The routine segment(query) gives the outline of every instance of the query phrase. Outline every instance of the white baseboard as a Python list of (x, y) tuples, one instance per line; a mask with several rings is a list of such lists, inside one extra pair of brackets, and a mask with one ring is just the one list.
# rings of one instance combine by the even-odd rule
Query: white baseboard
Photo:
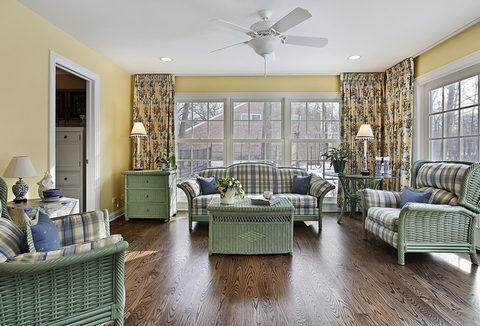
[(112, 212), (109, 212), (109, 218), (110, 222), (113, 221), (118, 218), (124, 215), (125, 211), (123, 207), (119, 209)]

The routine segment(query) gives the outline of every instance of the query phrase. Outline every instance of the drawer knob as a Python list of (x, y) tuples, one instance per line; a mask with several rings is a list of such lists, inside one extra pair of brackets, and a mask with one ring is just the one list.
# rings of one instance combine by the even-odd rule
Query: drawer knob
[(67, 179), (68, 181), (68, 177), (64, 177), (65, 182)]
[(149, 198), (149, 196), (150, 195), (146, 194), (146, 198)]
[(150, 212), (150, 209), (148, 208), (145, 210), (148, 212)]
[(65, 139), (69, 138), (65, 135), (64, 138)]

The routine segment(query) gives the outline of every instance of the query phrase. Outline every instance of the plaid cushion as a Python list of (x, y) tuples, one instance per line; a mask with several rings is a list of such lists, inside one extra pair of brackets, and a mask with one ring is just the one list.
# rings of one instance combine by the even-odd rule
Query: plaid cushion
[(104, 238), (86, 242), (71, 245), (62, 247), (60, 249), (52, 251), (44, 252), (27, 253), (18, 255), (14, 257), (9, 258), (8, 262), (19, 262), (32, 263), (32, 262), (49, 260), (71, 255), (90, 251), (93, 249), (105, 247), (119, 242), (123, 240), (123, 238), (120, 234), (116, 234), (111, 236)]
[(317, 198), (313, 196), (308, 195), (304, 195), (293, 193), (286, 193), (282, 194), (279, 194), (280, 197), (288, 199), (295, 208), (294, 215), (309, 215), (318, 213), (317, 202)]
[(277, 170), (277, 180), (274, 189), (274, 193), (290, 193), (292, 190), (294, 177), (298, 175), (302, 176), (306, 176), (309, 174), (305, 170), (296, 168), (286, 167), (279, 167)]
[(309, 194), (316, 197), (320, 197), (325, 191), (333, 186), (331, 183), (318, 176), (315, 176), (313, 174), (310, 183), (310, 187)]
[(469, 165), (453, 163), (428, 163), (421, 166), (416, 177), (416, 184), (417, 188), (432, 187), (446, 190), (458, 196), (460, 196), (466, 170), (470, 167)]
[(365, 189), (360, 191), (364, 192), (363, 193), (365, 198), (365, 209), (367, 210), (371, 207), (385, 207), (400, 208), (401, 200), (401, 196), (399, 192), (384, 191), (380, 190), (369, 189)]
[(80, 214), (70, 215), (53, 220), (54, 224), (56, 225), (60, 240), (61, 246), (67, 246), (73, 244), (96, 240), (107, 237), (107, 233), (105, 225), (105, 219), (103, 211), (94, 211)]
[(24, 238), (24, 233), (10, 220), (6, 218), (0, 217), (0, 262), (6, 261), (9, 258), (17, 255), (21, 252), (20, 247), (21, 243)]
[(457, 205), (458, 201), (458, 197), (454, 194), (448, 191), (441, 189), (429, 187), (422, 187), (424, 188), (420, 188), (417, 190), (424, 191), (431, 191), (432, 193), (429, 203), (435, 204), (450, 205)]
[(188, 192), (188, 195), (193, 198), (194, 197), (195, 197), (201, 194), (200, 186), (197, 181), (192, 179), (187, 179), (189, 180), (185, 180), (178, 185), (182, 187)]
[(368, 213), (367, 214), (368, 218), (392, 231), (397, 232), (398, 230), (398, 220), (401, 209), (397, 208), (373, 207), (368, 209)]
[(395, 232), (381, 225), (370, 219), (368, 217), (365, 221), (365, 228), (372, 233), (377, 236), (391, 245), (395, 248), (397, 248), (397, 246), (398, 232)]
[(192, 214), (195, 215), (208, 215), (208, 212), (207, 207), (211, 200), (215, 197), (219, 197), (221, 195), (217, 194), (213, 194), (209, 195), (201, 195), (196, 197), (192, 199)]
[(269, 190), (274, 191), (274, 185), (276, 182), (276, 167), (270, 164), (264, 163), (245, 163), (234, 164), (227, 169), (227, 175), (231, 176), (239, 180), (246, 194), (253, 194), (262, 193)]
[(209, 168), (198, 172), (198, 175), (202, 177), (209, 177), (214, 176), (218, 181), (218, 179), (227, 175), (226, 172), (226, 168)]

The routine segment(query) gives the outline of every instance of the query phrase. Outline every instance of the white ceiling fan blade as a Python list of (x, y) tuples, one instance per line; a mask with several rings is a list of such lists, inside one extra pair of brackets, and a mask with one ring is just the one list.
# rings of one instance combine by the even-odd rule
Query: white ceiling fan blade
[(214, 50), (209, 53), (212, 53), (216, 52), (232, 47), (239, 46), (245, 44), (246, 44), (249, 42), (247, 41), (243, 42), (242, 42), (234, 44), (227, 46)]
[(321, 48), (328, 44), (328, 39), (326, 38), (316, 37), (294, 36), (290, 36), (286, 35), (284, 40), (283, 43), (286, 44), (305, 46), (317, 47)]
[(212, 21), (220, 24), (231, 29), (247, 34), (252, 34), (250, 33), (256, 34), (258, 34), (257, 33), (249, 28), (244, 27), (227, 21), (220, 19), (214, 19)]
[(292, 11), (288, 14), (275, 23), (271, 28), (280, 33), (283, 33), (295, 26), (299, 24), (312, 16), (308, 10), (298, 7)]

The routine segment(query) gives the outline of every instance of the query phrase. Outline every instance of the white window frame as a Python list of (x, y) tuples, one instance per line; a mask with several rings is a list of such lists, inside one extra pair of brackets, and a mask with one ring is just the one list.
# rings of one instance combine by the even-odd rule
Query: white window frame
[[(412, 161), (424, 159), (428, 161), (429, 157), (429, 94), (430, 90), (437, 88), (468, 77), (476, 73), (480, 73), (480, 50), (450, 63), (432, 71), (416, 78), (415, 80), (414, 103), (413, 143), (412, 154)], [(477, 248), (480, 249), (480, 219), (477, 219), (476, 233), (477, 231), (476, 241)]]

